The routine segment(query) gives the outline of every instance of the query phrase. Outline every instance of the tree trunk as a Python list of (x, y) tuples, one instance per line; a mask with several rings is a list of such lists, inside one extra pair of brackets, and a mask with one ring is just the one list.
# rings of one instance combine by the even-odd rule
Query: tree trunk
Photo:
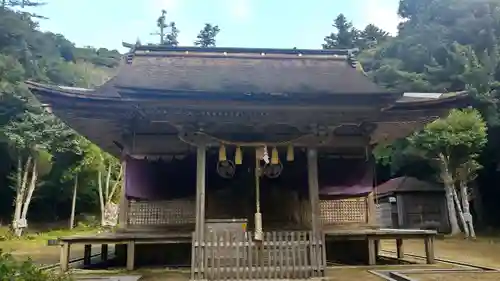
[(110, 187), (111, 175), (112, 167), (110, 163), (108, 166), (106, 179), (105, 186), (104, 201), (107, 202), (109, 197)]
[(467, 238), (471, 236), (470, 235), (469, 229), (465, 220), (464, 214), (455, 188), (453, 188), (452, 192), (454, 201), (456, 205), (457, 211), (458, 216), (463, 227), (464, 233)]
[(116, 181), (112, 189), (111, 190), (107, 199), (107, 203), (110, 203), (112, 200), (116, 192), (122, 183), (123, 171), (123, 167), (124, 166), (120, 165), (120, 171)]
[(18, 156), (17, 178), (20, 180), (17, 186), (15, 202), (15, 207), (13, 219), (12, 224), (12, 228), (15, 236), (20, 237), (22, 234), (24, 226), (21, 219), (22, 212), (25, 193), (28, 180), (29, 169), (31, 165), (32, 159), (30, 155), (25, 162), (23, 169), (22, 162), (22, 157)]
[(35, 160), (32, 167), (31, 179), (29, 187), (28, 192), (24, 201), (24, 204), (21, 219), (25, 220), (26, 222), (29, 207), (34, 191), (35, 190), (38, 177), (38, 169), (36, 160)]
[(450, 235), (456, 235), (460, 233), (460, 228), (458, 223), (456, 210), (455, 205), (453, 199), (453, 190), (454, 188), (453, 183), (453, 179), (448, 168), (448, 162), (446, 157), (442, 154), (439, 155), (441, 172), (440, 175), (442, 180), (444, 184), (446, 196), (446, 200), (451, 231)]
[(105, 207), (103, 191), (102, 177), (102, 173), (99, 169), (98, 174), (98, 189), (100, 206), (101, 214), (101, 226), (104, 222), (104, 217)]
[(467, 187), (466, 182), (462, 180), (461, 182), (460, 180), (460, 191), (463, 210), (463, 212), (465, 223), (465, 227), (468, 228), (469, 234), (470, 232), (470, 237), (475, 238), (476, 238), (474, 226), (473, 221), (473, 217), (471, 213), (470, 212), (469, 199), (467, 191)]
[(78, 185), (78, 174), (76, 174), (74, 180), (74, 184), (72, 200), (71, 213), (70, 218), (70, 222), (69, 229), (73, 229), (75, 224), (75, 217), (76, 201)]

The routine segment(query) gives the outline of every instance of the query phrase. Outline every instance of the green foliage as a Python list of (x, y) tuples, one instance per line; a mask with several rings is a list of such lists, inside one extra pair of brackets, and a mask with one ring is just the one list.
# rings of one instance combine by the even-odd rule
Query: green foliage
[(398, 35), (368, 49), (360, 55), (360, 60), (369, 76), (380, 85), (400, 91), (427, 92), (453, 92), (466, 90), (477, 99), (477, 106), (490, 125), (498, 125), (500, 120), (498, 110), (500, 71), (499, 57), (500, 21), (500, 2), (493, 0), (400, 0), (399, 15), (404, 19), (399, 28)]
[(422, 131), (418, 132), (407, 138), (398, 140), (390, 144), (380, 144), (376, 146), (373, 152), (375, 157), (380, 165), (390, 166), (392, 174), (402, 174), (419, 178), (435, 178), (439, 161), (440, 155), (443, 155), (447, 160), (452, 170), (462, 167), (466, 168), (472, 175), (482, 167), (477, 161), (479, 155), (487, 144), (487, 127), (485, 122), (478, 111), (473, 109), (467, 109), (465, 110), (452, 110), (446, 118), (439, 119), (427, 125)]
[(177, 27), (174, 21), (169, 24), (170, 30), (170, 32), (169, 33), (165, 35), (165, 39), (163, 44), (169, 46), (173, 47), (177, 47), (179, 43), (178, 40), (178, 35), (180, 31)]
[(216, 24), (215, 26), (211, 24), (207, 23), (206, 23), (204, 27), (199, 33), (197, 36), (197, 38), (194, 42), (195, 46), (204, 47), (215, 47), (216, 45), (216, 37), (220, 31), (220, 29)]
[(70, 275), (61, 274), (57, 274), (47, 271), (43, 271), (38, 268), (31, 260), (23, 261), (19, 261), (17, 260), (9, 254), (0, 252), (0, 281), (66, 281), (73, 280)]
[(372, 24), (367, 25), (364, 30), (357, 30), (353, 25), (343, 14), (339, 14), (335, 20), (333, 26), (337, 30), (324, 38), (325, 43), (322, 45), (324, 49), (335, 49), (354, 48), (358, 48), (361, 50), (372, 48), (378, 44), (384, 42), (389, 38), (389, 34), (385, 31)]
[[(39, 31), (35, 15), (3, 8), (0, 12), (0, 140), (2, 147), (0, 151), (3, 163), (0, 167), (0, 175), (2, 179), (2, 185), (12, 185), (18, 178), (11, 178), (9, 182), (3, 178), (15, 171), (10, 168), (17, 166), (17, 158), (27, 159), (28, 154), (36, 161), (38, 174), (41, 178), (33, 198), (34, 208), (43, 208), (44, 212), (36, 212), (32, 214), (38, 218), (45, 216), (54, 220), (68, 215), (71, 195), (71, 185), (61, 179), (63, 175), (77, 171), (65, 171), (70, 167), (74, 167), (84, 156), (85, 147), (80, 147), (81, 137), (54, 116), (45, 112), (37, 101), (22, 82), (28, 79), (45, 83), (81, 87), (94, 87), (102, 84), (112, 76), (121, 59), (121, 53), (103, 48), (96, 49), (91, 47), (77, 48), (62, 35)], [(83, 197), (78, 199), (79, 211), (85, 208), (89, 211), (98, 210), (95, 174), (83, 171), (80, 178), (83, 183), (78, 191)], [(10, 220), (10, 207), (1, 210), (0, 217)], [(13, 196), (11, 189), (2, 189), (2, 196)], [(6, 7), (18, 5), (17, 1), (6, 1)], [(12, 199), (7, 200), (1, 201), (11, 207)], [(60, 208), (68, 211), (60, 212)]]
[(442, 155), (447, 158), (451, 167), (455, 169), (464, 164), (477, 158), (479, 154), (485, 146), (487, 141), (487, 126), (479, 112), (473, 109), (465, 110), (452, 110), (446, 118), (439, 119), (427, 125), (424, 130), (409, 137), (409, 141), (412, 147), (426, 159), (437, 159)]

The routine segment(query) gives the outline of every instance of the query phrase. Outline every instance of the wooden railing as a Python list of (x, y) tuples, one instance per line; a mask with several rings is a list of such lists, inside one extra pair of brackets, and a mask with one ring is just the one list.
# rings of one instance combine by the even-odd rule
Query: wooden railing
[(324, 238), (322, 234), (314, 237), (312, 232), (302, 231), (267, 232), (263, 234), (263, 241), (253, 241), (251, 232), (238, 231), (207, 232), (203, 241), (198, 241), (194, 234), (193, 238), (191, 280), (214, 280), (273, 279), (300, 279), (324, 276), (326, 264)]

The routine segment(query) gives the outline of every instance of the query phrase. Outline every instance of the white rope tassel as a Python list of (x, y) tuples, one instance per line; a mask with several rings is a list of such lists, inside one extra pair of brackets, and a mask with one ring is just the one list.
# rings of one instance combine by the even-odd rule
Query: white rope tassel
[(269, 164), (270, 160), (269, 159), (269, 155), (267, 150), (267, 146), (264, 146), (264, 151), (262, 159), (267, 164)]
[(254, 239), (258, 241), (262, 241), (263, 239), (262, 219), (262, 214), (258, 212), (256, 212), (254, 217), (255, 221), (255, 232)]

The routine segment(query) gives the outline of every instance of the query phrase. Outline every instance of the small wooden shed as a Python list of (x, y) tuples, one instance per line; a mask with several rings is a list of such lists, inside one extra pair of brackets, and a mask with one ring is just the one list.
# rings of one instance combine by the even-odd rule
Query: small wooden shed
[(375, 189), (379, 224), (383, 227), (388, 228), (423, 229), (435, 229), (441, 232), (448, 232), (449, 230), (445, 193), (443, 186), (439, 184), (424, 181), (411, 177), (399, 177), (390, 180), (376, 187)]

